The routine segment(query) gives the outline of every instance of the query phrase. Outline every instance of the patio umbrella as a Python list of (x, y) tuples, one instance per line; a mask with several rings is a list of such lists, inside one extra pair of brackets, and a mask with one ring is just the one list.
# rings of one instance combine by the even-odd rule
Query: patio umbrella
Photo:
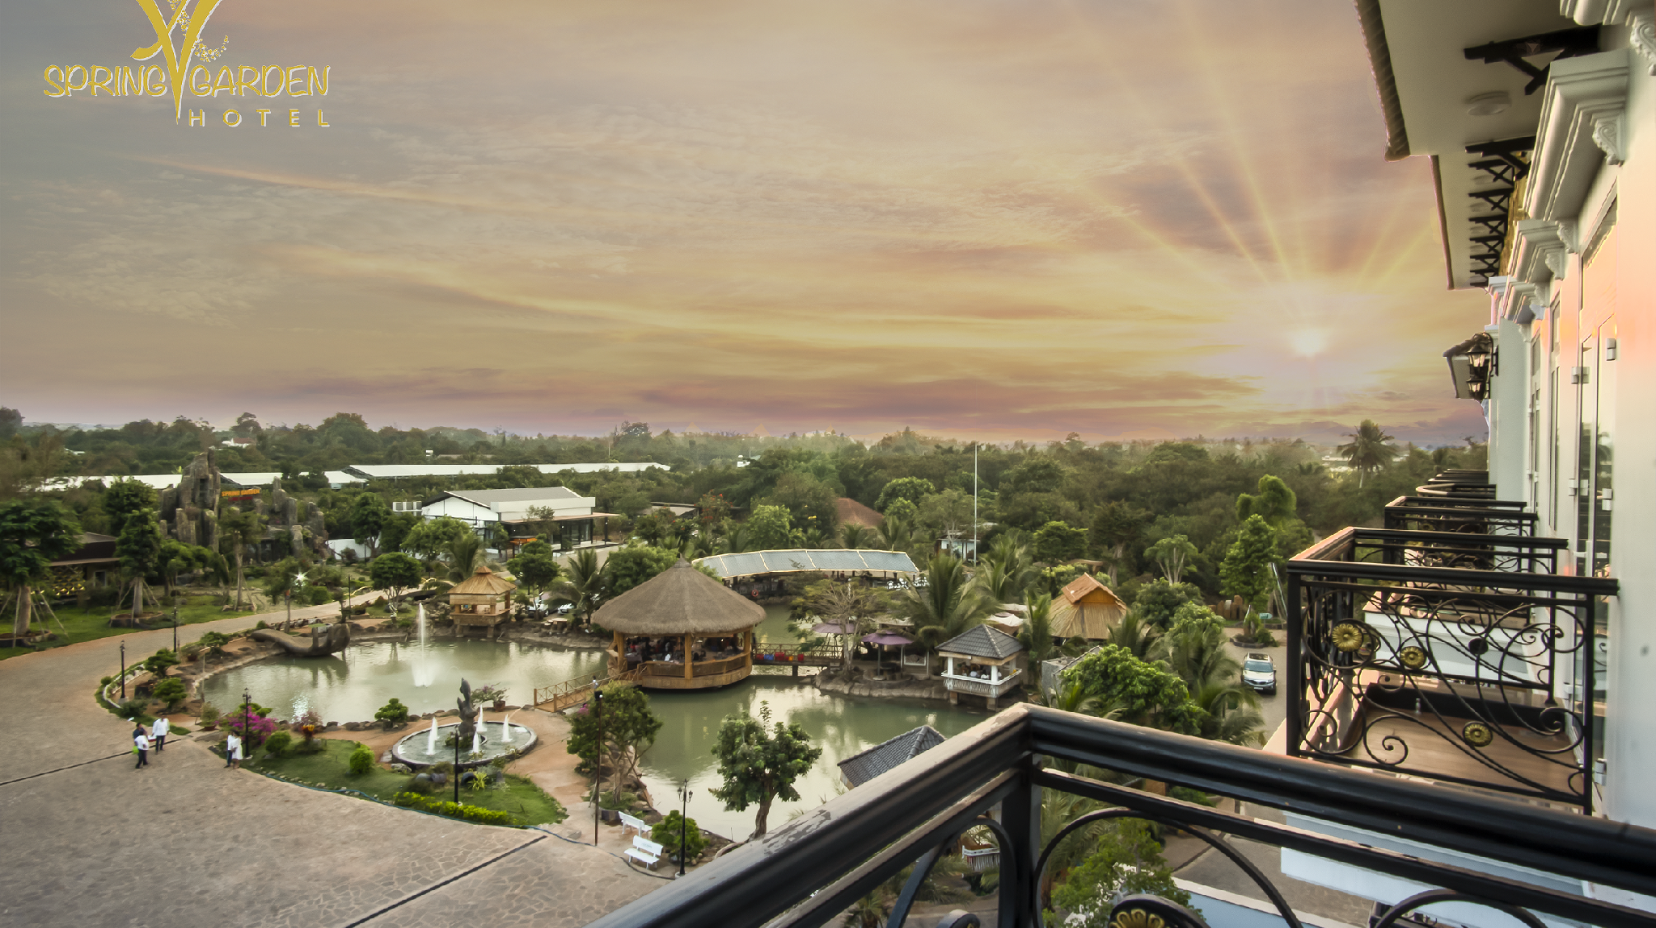
[(822, 635), (836, 635), (855, 634), (855, 623), (820, 623), (813, 626), (812, 630), (813, 634)]
[(886, 631), (880, 631), (863, 636), (862, 640), (866, 643), (875, 644), (883, 648), (887, 646), (902, 646), (912, 643), (913, 639), (897, 633)]

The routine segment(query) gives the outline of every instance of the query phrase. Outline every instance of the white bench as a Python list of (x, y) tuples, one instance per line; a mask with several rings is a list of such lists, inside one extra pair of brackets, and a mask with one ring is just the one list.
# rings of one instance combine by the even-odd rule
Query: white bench
[(636, 860), (653, 870), (659, 861), (664, 850), (662, 845), (638, 835), (633, 838), (633, 846), (625, 850), (625, 856)]
[(631, 828), (640, 836), (647, 830), (648, 826), (640, 819), (624, 812), (620, 812), (619, 817), (624, 837), (626, 829)]

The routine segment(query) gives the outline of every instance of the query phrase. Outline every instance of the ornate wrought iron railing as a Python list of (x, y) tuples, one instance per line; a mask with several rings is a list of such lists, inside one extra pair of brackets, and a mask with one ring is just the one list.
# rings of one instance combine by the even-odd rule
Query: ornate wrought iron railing
[(1614, 579), (1557, 576), (1553, 571), (1562, 543), (1552, 539), (1347, 528), (1307, 550), (1287, 563), (1287, 751), (1297, 756), (1423, 776), (1592, 808), (1591, 750), (1595, 721), (1595, 607), (1618, 590)]
[(1537, 515), (1523, 510), (1524, 504), (1520, 502), (1489, 499), (1467, 499), (1451, 497), (1400, 496), (1384, 508), (1384, 528), (1403, 530), (1462, 532), (1471, 534), (1534, 535)]
[[(996, 924), (1002, 928), (1043, 926), (1043, 875), (1055, 846), (1075, 829), (1097, 818), (1138, 817), (1195, 835), (1238, 866), (1290, 928), (1302, 922), (1247, 848), (1230, 842), (1241, 837), (1433, 888), (1383, 905), (1380, 920), (1386, 926), (1435, 902), (1462, 901), (1513, 914), (1532, 928), (1541, 928), (1538, 913), (1611, 928), (1649, 924), (1648, 914), (1499, 872), (1496, 862), (1639, 893), (1656, 894), (1656, 832), (1481, 794), (1468, 793), (1022, 704), (1003, 713), (592, 924), (604, 928), (675, 928), (839, 925), (847, 909), (910, 864), (916, 865), (884, 922), (901, 926), (926, 875), (966, 829), (983, 826), (993, 833), (1001, 854)], [(1265, 821), (1121, 785), (1142, 780), (1174, 784), (1374, 834), (1373, 845)], [(1153, 896), (1133, 895), (1114, 902), (1112, 925), (1202, 925), (1199, 913)], [(1091, 799), (1102, 807), (1042, 831), (1043, 800), (1060, 800), (1063, 794)], [(1045, 768), (1047, 760), (1098, 767), (1115, 783)], [(977, 925), (975, 917), (950, 915), (942, 925)], [(1386, 848), (1388, 844), (1429, 848), (1417, 856)], [(1432, 856), (1453, 856), (1459, 865), (1436, 862)]]

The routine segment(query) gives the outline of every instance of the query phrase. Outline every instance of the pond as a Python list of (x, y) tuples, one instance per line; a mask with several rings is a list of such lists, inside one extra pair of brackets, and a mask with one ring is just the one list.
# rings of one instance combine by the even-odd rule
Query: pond
[[(854, 698), (821, 693), (806, 679), (792, 679), (784, 667), (768, 673), (758, 671), (746, 681), (714, 691), (651, 692), (651, 705), (664, 724), (653, 747), (642, 757), (641, 774), (661, 812), (676, 807), (678, 784), (688, 779), (693, 794), (689, 815), (704, 827), (727, 837), (745, 837), (752, 831), (755, 811), (729, 812), (708, 791), (720, 783), (711, 749), (721, 719), (735, 712), (759, 713), (761, 701), (768, 704), (774, 719), (800, 723), (825, 753), (808, 775), (796, 784), (801, 800), (773, 805), (769, 824), (774, 829), (794, 815), (834, 798), (840, 792), (837, 762), (924, 723), (950, 737), (983, 720), (988, 715), (925, 701)], [(503, 685), (513, 705), (529, 700), (532, 689), (602, 670), (605, 654), (601, 650), (564, 651), (510, 642), (440, 640), (431, 642), (422, 654), (418, 645), (383, 642), (355, 645), (336, 657), (317, 659), (278, 657), (221, 673), (202, 685), (204, 698), (226, 712), (240, 700), (244, 685), (257, 703), (270, 707), (278, 718), (292, 718), (313, 707), (328, 721), (365, 721), (395, 695), (417, 713), (453, 708), (462, 676), (474, 685)], [(786, 609), (770, 606), (755, 639), (782, 644), (796, 639), (786, 627)], [(563, 750), (562, 745), (546, 744), (540, 750)]]

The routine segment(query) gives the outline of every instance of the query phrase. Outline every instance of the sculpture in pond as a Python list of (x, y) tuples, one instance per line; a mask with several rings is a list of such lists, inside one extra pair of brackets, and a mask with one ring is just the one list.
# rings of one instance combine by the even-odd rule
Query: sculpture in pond
[(297, 638), (273, 629), (258, 629), (249, 634), (253, 639), (277, 644), (295, 656), (314, 657), (332, 655), (344, 650), (350, 644), (350, 629), (348, 625), (340, 623), (323, 626), (317, 625), (311, 627), (309, 639)]
[(456, 736), (462, 746), (468, 746), (473, 743), (477, 730), (477, 720), (479, 715), (480, 707), (473, 704), (471, 695), (472, 691), (468, 681), (463, 678), (460, 685), (461, 697), (456, 701), (459, 712), (459, 721)]

